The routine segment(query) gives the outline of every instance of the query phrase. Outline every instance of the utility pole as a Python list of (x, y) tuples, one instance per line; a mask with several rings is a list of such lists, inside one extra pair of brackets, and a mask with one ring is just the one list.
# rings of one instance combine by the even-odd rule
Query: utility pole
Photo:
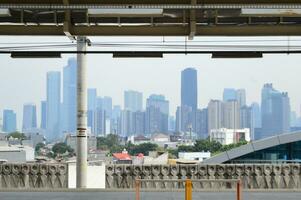
[[(87, 158), (87, 79), (86, 81), (87, 75), (87, 61), (86, 54), (81, 53), (77, 53), (77, 151), (76, 174), (76, 188), (87, 188), (87, 169), (88, 165)], [(87, 38), (83, 36), (77, 36), (77, 51), (86, 51), (87, 47)]]

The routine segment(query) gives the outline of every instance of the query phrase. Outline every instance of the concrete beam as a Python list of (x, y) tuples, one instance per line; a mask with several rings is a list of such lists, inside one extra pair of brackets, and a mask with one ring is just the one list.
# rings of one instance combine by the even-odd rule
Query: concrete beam
[[(166, 26), (162, 27), (156, 26), (136, 26), (138, 27), (131, 26), (123, 26), (119, 27), (115, 26), (73, 26), (72, 30), (68, 29), (71, 35), (86, 36), (186, 36), (190, 34), (190, 27), (178, 26)], [(301, 36), (301, 25), (249, 25), (241, 26), (229, 25), (225, 26), (219, 25), (221, 26), (197, 26), (195, 36)], [(0, 25), (0, 35), (18, 35), (22, 36), (26, 35), (30, 36), (66, 36), (63, 26), (49, 26), (45, 25), (23, 26)]]

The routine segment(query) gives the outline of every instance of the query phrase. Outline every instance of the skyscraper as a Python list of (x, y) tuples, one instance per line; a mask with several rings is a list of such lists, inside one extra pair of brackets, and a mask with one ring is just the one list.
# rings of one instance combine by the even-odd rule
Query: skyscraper
[(106, 113), (106, 118), (110, 119), (112, 116), (112, 98), (107, 96), (106, 96), (102, 98), (102, 108)]
[(236, 100), (237, 96), (236, 90), (233, 88), (225, 88), (223, 92), (223, 101), (226, 102), (230, 100)]
[(9, 110), (5, 109), (4, 111), (3, 109), (3, 131), (8, 133), (13, 132), (17, 130), (16, 118), (16, 114), (13, 110)]
[(60, 72), (56, 71), (52, 71), (47, 73), (47, 93), (46, 108), (47, 112), (46, 119), (47, 123), (46, 124), (46, 139), (50, 141), (54, 141), (59, 138), (60, 124), (60, 104), (61, 94), (60, 96), (61, 81)]
[(245, 89), (238, 89), (236, 92), (236, 100), (237, 100), (240, 107), (246, 106), (246, 93)]
[(121, 111), (120, 122), (120, 135), (123, 137), (129, 136), (131, 135), (133, 131), (132, 132), (133, 126), (132, 128), (133, 123), (132, 120), (133, 122), (132, 116), (133, 116), (131, 111), (127, 110), (123, 110)]
[(40, 128), (45, 130), (46, 128), (47, 121), (46, 119), (47, 115), (47, 111), (46, 106), (47, 108), (47, 102), (45, 101), (41, 101), (41, 121)]
[(165, 133), (168, 132), (168, 126), (169, 106), (169, 101), (165, 100), (165, 97), (162, 95), (156, 95), (152, 95), (151, 94), (147, 100), (146, 107), (146, 118), (145, 116), (146, 122), (146, 132), (147, 134), (151, 134), (157, 132), (161, 132)]
[(90, 127), (92, 132), (93, 133), (94, 133), (92, 129), (92, 126), (94, 118), (94, 113), (96, 110), (97, 104), (96, 100), (97, 102), (97, 92), (96, 88), (89, 88), (87, 92), (88, 96), (88, 114), (87, 118), (88, 122), (88, 127)]
[(111, 125), (112, 133), (119, 133), (120, 129), (120, 123), (121, 107), (118, 105), (114, 105), (112, 111), (112, 116)]
[(259, 104), (256, 102), (255, 102), (251, 104), (252, 110), (252, 120), (254, 123), (254, 128), (261, 128), (261, 110)]
[(206, 109), (198, 109), (196, 115), (196, 122), (197, 120), (196, 127), (196, 132), (198, 136), (198, 138), (203, 139), (204, 139), (208, 138), (209, 134), (208, 133), (208, 109), (204, 108)]
[(1, 116), (0, 117), (0, 131), (3, 131), (3, 120)]
[(147, 107), (153, 106), (160, 109), (160, 111), (164, 114), (169, 115), (169, 101), (167, 101), (163, 95), (159, 95), (153, 94), (152, 95), (151, 94), (147, 100), (146, 104), (146, 108)]
[(221, 101), (217, 100), (211, 100), (208, 105), (208, 133), (210, 133), (210, 131), (214, 129), (218, 129), (223, 128), (223, 106)]
[(94, 110), (96, 109), (96, 105), (98, 104), (96, 104), (97, 94), (97, 89), (95, 88), (88, 88), (87, 95), (88, 93), (88, 110)]
[(124, 109), (132, 112), (141, 111), (143, 110), (143, 94), (140, 92), (129, 90), (128, 91), (124, 91)]
[(250, 132), (251, 139), (253, 140), (255, 139), (254, 134), (254, 124), (253, 111), (251, 106), (242, 106), (240, 110), (240, 129), (249, 128)]
[(256, 138), (263, 138), (289, 132), (290, 130), (290, 101), (287, 93), (282, 93), (274, 89), (272, 84), (265, 84), (262, 90), (261, 114), (262, 116), (262, 135)]
[(192, 110), (197, 110), (197, 86), (197, 72), (195, 69), (191, 68), (187, 68), (181, 72), (181, 106), (188, 106), (192, 108)]
[(239, 129), (240, 127), (240, 109), (239, 104), (237, 100), (228, 100), (228, 101), (223, 103), (223, 128), (232, 129)]
[(76, 132), (76, 128), (77, 96), (77, 66), (76, 59), (74, 58), (69, 58), (67, 66), (64, 67), (63, 72), (63, 93), (62, 114), (62, 120), (61, 127), (63, 132), (69, 132), (74, 133)]
[(29, 132), (36, 128), (37, 128), (37, 122), (36, 109), (36, 105), (32, 104), (24, 104), (23, 107), (23, 119), (22, 132), (25, 133)]
[(136, 135), (144, 135), (145, 131), (145, 112), (137, 111), (138, 112), (134, 112), (132, 113), (133, 117), (132, 115), (133, 123), (132, 127), (133, 129), (133, 134)]

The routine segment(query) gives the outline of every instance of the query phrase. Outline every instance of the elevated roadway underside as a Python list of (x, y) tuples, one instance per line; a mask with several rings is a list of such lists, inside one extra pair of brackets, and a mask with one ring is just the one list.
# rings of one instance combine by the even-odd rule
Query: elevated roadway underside
[[(195, 36), (262, 36), (301, 35), (301, 0), (261, 0), (253, 1), (231, 0), (217, 0), (213, 1), (205, 0), (201, 1), (195, 0), (107, 0), (100, 1), (94, 0), (23, 0), (4, 0), (0, 2), (0, 9), (8, 10), (8, 12), (0, 15), (0, 35), (67, 35), (68, 37), (81, 35), (86, 36), (189, 36), (191, 39)], [(258, 9), (262, 11), (266, 9), (283, 10), (280, 13), (274, 12), (266, 14), (255, 14), (242, 12), (247, 9)], [(119, 13), (115, 9), (124, 10)], [(155, 12), (145, 12), (150, 9)], [(114, 10), (115, 12), (106, 12)]]

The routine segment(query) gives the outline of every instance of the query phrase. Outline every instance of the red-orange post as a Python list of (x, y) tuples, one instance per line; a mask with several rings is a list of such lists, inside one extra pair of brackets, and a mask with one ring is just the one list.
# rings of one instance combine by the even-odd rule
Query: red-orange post
[(140, 181), (139, 180), (135, 180), (135, 184), (136, 196), (136, 200), (140, 200)]
[(242, 187), (241, 180), (238, 180), (237, 183), (237, 187), (236, 192), (237, 190), (236, 195), (236, 200), (242, 200)]

